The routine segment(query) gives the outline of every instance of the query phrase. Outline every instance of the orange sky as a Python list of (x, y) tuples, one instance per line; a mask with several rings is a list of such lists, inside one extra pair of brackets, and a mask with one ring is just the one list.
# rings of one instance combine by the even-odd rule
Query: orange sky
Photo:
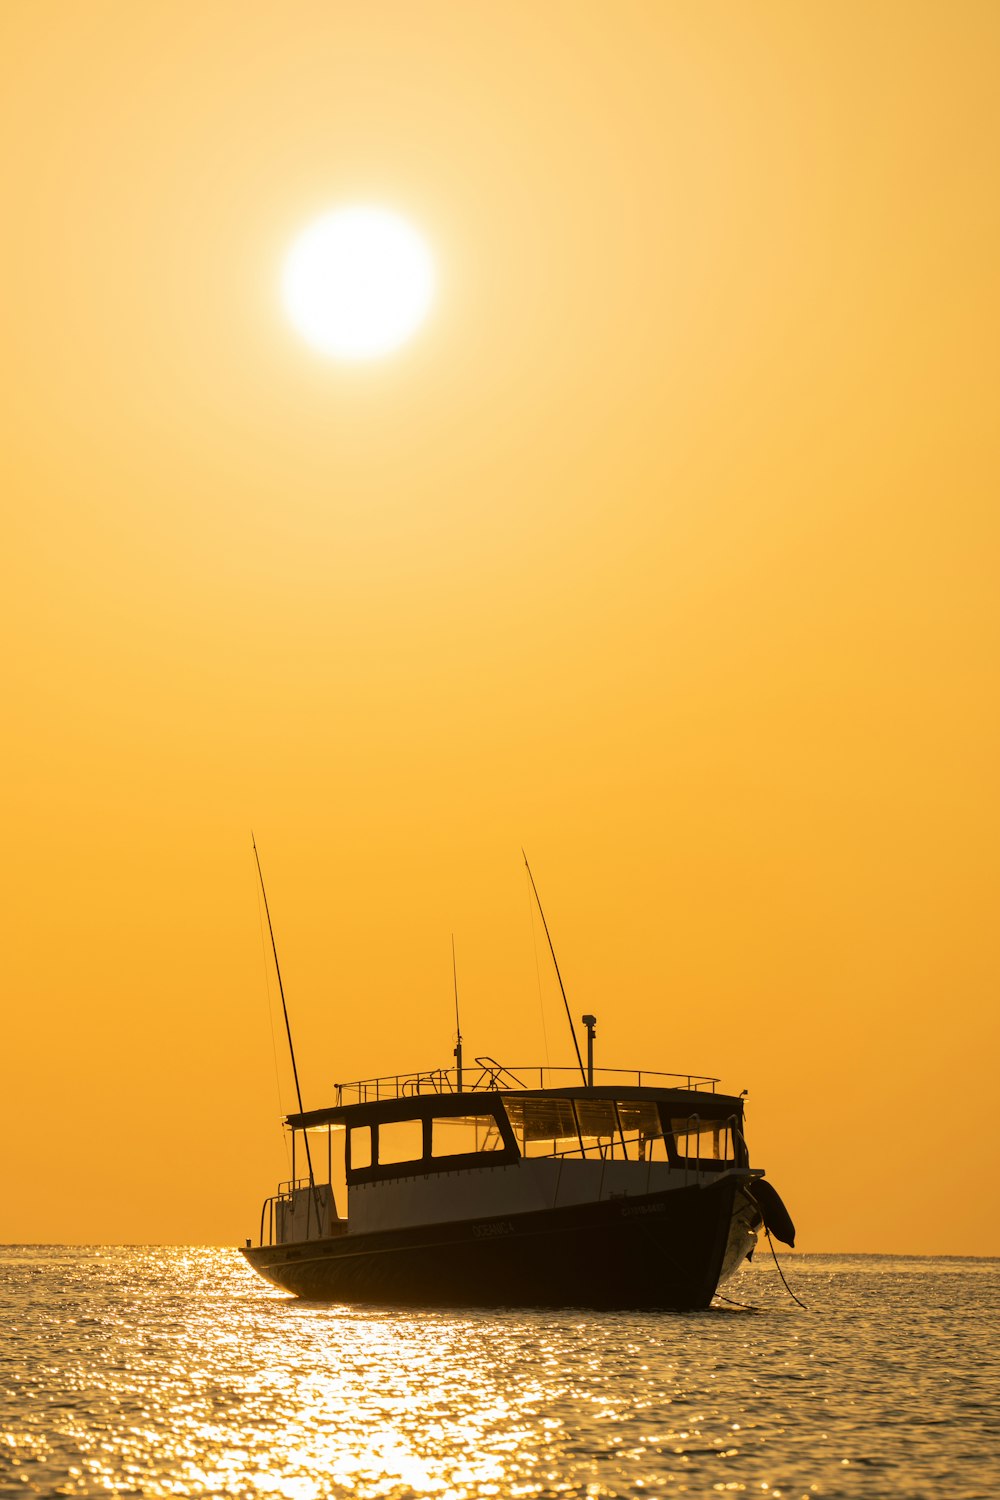
[[(8, 3), (2, 14), (4, 590), (3, 862), (5, 1023), (0, 1240), (236, 1242), (255, 1229), (261, 1199), (286, 1172), (249, 829), (263, 857), (308, 1106), (328, 1103), (332, 1081), (450, 1060), (452, 931), (456, 932), (468, 1049), (518, 1063), (546, 1058), (521, 844), (532, 859), (575, 1013), (598, 1012), (598, 1062), (718, 1073), (733, 1092), (749, 1088), (750, 1148), (793, 1209), (802, 1249), (995, 1254), (998, 810), (998, 347), (1000, 12), (995, 4), (379, 4)], [(281, 255), (317, 212), (361, 198), (407, 213), (434, 244), (441, 288), (432, 321), (402, 354), (365, 368), (324, 362), (289, 331), (278, 298)], [(569, 1060), (554, 982), (539, 951), (550, 1060)], [(283, 1057), (280, 1106), (293, 1103)]]

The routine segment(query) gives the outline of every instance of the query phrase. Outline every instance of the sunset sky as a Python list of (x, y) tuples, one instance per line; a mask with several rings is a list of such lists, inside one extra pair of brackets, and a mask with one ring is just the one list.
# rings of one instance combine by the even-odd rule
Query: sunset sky
[[(573, 1057), (519, 852), (531, 858), (575, 1016), (596, 1011), (598, 1064), (706, 1072), (748, 1095), (749, 1146), (794, 1213), (801, 1250), (997, 1254), (998, 855), (1000, 24), (997, 4), (413, 3), (8, 3), (0, 20), (4, 463), (3, 1050), (0, 1241), (240, 1243), (288, 1165), (279, 1117), (294, 1104), (255, 881), (251, 828), (262, 858), (308, 1107), (330, 1103), (334, 1081), (449, 1063), (453, 1041), (451, 934), (455, 934), (467, 1056), (565, 1064)], [(300, 229), (337, 205), (363, 202), (404, 214), (432, 247), (438, 287), (427, 323), (400, 352), (361, 364), (325, 359), (295, 333), (280, 300), (281, 263)]]

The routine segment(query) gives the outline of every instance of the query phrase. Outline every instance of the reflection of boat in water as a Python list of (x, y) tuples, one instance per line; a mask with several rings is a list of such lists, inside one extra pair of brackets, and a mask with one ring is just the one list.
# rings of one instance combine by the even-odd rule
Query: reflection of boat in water
[[(715, 1092), (712, 1079), (601, 1071), (569, 1085), (550, 1070), (508, 1070), (482, 1057), (472, 1086), (459, 1088), (455, 1070), (370, 1080), (338, 1088), (336, 1104), (287, 1117), (293, 1141), (293, 1178), (265, 1203), (259, 1245), (243, 1250), (249, 1263), (270, 1281), (300, 1296), (347, 1302), (702, 1307), (753, 1250), (762, 1214), (779, 1238), (793, 1234), (774, 1191), (749, 1164), (743, 1133), (743, 1100)], [(347, 1214), (339, 1216), (332, 1183), (335, 1139), (343, 1143)], [(311, 1142), (310, 1163), (326, 1158), (326, 1181), (294, 1177), (303, 1137)]]
[(292, 1177), (263, 1206), (258, 1244), (242, 1251), (250, 1264), (267, 1279), (300, 1297), (362, 1303), (696, 1308), (708, 1306), (718, 1287), (752, 1253), (761, 1222), (788, 1244), (795, 1233), (777, 1193), (750, 1164), (744, 1136), (743, 1098), (717, 1093), (713, 1078), (593, 1069), (594, 1016), (587, 1016), (588, 1060), (576, 1070), (505, 1068), (487, 1056), (463, 1073), (460, 1035), (455, 1068), (337, 1085), (334, 1104), (287, 1116), (292, 1142)]

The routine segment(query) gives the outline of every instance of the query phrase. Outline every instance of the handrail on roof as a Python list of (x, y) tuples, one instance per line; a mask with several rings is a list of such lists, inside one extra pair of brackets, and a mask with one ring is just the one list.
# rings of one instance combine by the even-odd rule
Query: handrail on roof
[[(474, 1091), (483, 1087), (493, 1090), (498, 1090), (511, 1085), (504, 1085), (503, 1079), (510, 1079), (513, 1087), (522, 1089), (526, 1086), (516, 1075), (494, 1059), (487, 1055), (475, 1058), (476, 1063), (482, 1071), (479, 1080), (473, 1085)], [(488, 1076), (488, 1082), (483, 1085), (483, 1079)]]
[[(487, 1055), (475, 1058), (480, 1074), (470, 1083), (467, 1069), (460, 1091), (456, 1069), (441, 1068), (400, 1075), (387, 1075), (335, 1085), (337, 1106), (436, 1094), (477, 1093), (554, 1088), (580, 1082), (578, 1069), (569, 1067), (520, 1067), (511, 1070)], [(714, 1093), (718, 1079), (712, 1076), (639, 1070), (602, 1068), (594, 1070), (595, 1084), (684, 1088), (691, 1091), (706, 1090)]]

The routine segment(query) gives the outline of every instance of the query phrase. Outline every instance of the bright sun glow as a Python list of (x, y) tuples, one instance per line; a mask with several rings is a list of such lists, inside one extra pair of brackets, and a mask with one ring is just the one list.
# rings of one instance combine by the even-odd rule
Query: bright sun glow
[(282, 282), (284, 304), (294, 325), (310, 344), (331, 357), (349, 360), (372, 359), (390, 352), (407, 340), (423, 322), (434, 294), (434, 265), (427, 244), (409, 223), (390, 211), (378, 207), (356, 206), (339, 209), (314, 222), (297, 237), (285, 261)]

